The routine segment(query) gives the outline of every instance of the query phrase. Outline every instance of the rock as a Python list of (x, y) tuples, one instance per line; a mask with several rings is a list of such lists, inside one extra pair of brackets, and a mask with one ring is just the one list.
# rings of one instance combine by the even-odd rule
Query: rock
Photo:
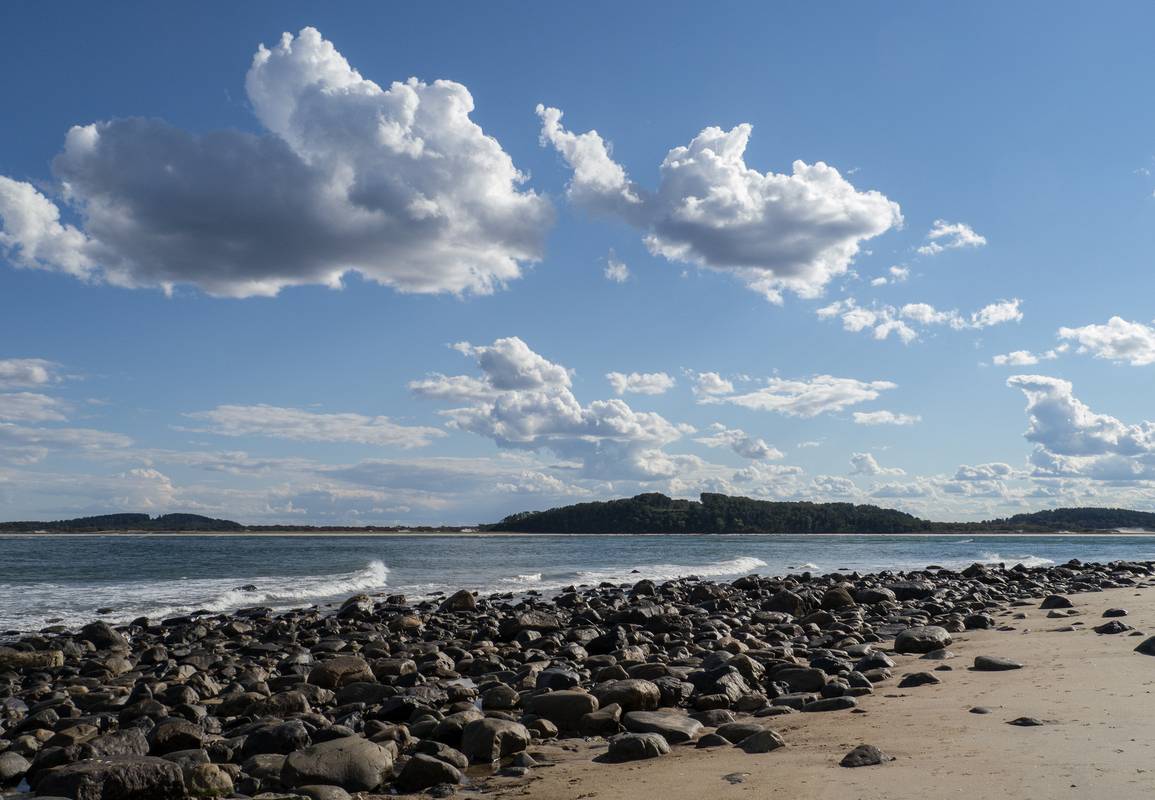
[(731, 745), (733, 743), (717, 733), (709, 733), (700, 737), (696, 744), (696, 748), (701, 749), (711, 748)]
[(857, 707), (857, 700), (852, 696), (839, 696), (835, 697), (819, 699), (802, 705), (802, 711), (807, 712), (822, 712), (852, 709)]
[(940, 684), (941, 680), (932, 674), (927, 672), (916, 672), (908, 675), (903, 678), (898, 685), (898, 688), (909, 688), (934, 684)]
[(1132, 627), (1117, 620), (1112, 620), (1108, 622), (1092, 628), (1097, 634), (1106, 635), (1110, 635), (1117, 634), (1133, 630)]
[(856, 747), (847, 753), (840, 761), (840, 766), (850, 768), (878, 765), (894, 759), (881, 751), (875, 746), (863, 744)]
[(1111, 608), (1104, 611), (1102, 615), (1105, 618), (1113, 618), (1127, 616), (1128, 612), (1124, 609), (1120, 608)]
[(180, 718), (169, 718), (156, 725), (149, 735), (150, 749), (150, 754), (159, 756), (180, 750), (197, 749), (203, 746), (205, 735), (204, 731), (200, 726)]
[(827, 682), (826, 673), (819, 669), (798, 667), (792, 667), (779, 670), (773, 674), (773, 681), (786, 683), (793, 691), (802, 692), (812, 692), (819, 691)]
[(847, 607), (852, 607), (856, 605), (855, 601), (845, 587), (840, 586), (828, 590), (823, 596), (821, 600), (820, 607), (825, 610), (835, 610)]
[(79, 638), (90, 642), (98, 649), (128, 648), (128, 640), (119, 632), (103, 621), (97, 621), (84, 625), (79, 634)]
[(599, 710), (599, 700), (583, 690), (564, 690), (535, 695), (526, 702), (531, 712), (556, 724), (560, 730), (579, 731), (584, 716)]
[(980, 706), (976, 706), (969, 709), (969, 713), (981, 715), (985, 715), (991, 713), (991, 709), (984, 707)]
[(662, 736), (656, 733), (624, 733), (610, 739), (606, 759), (615, 762), (624, 762), (654, 758), (668, 754), (670, 750), (670, 746)]
[(328, 689), (336, 689), (357, 682), (375, 682), (376, 679), (368, 663), (362, 658), (355, 656), (338, 656), (319, 664), (310, 671), (308, 678), (308, 683)]
[(231, 796), (234, 791), (234, 784), (228, 772), (218, 765), (206, 763), (193, 766), (185, 771), (185, 781), (188, 794), (190, 798), (219, 798)]
[(625, 714), (622, 721), (625, 728), (632, 733), (658, 733), (668, 742), (674, 744), (691, 741), (699, 735), (703, 726), (698, 721), (679, 713), (635, 711)]
[(1041, 602), (1040, 609), (1044, 610), (1055, 609), (1063, 609), (1073, 607), (1072, 603), (1068, 598), (1061, 595), (1049, 595)]
[(594, 687), (593, 692), (601, 706), (617, 703), (625, 712), (638, 711), (648, 711), (658, 708), (661, 697), (661, 691), (657, 685), (651, 681), (640, 679), (627, 679), (608, 682)]
[(0, 753), (0, 787), (10, 786), (18, 783), (30, 769), (30, 762), (16, 752), (8, 751)]
[(899, 633), (895, 640), (895, 651), (899, 653), (928, 653), (949, 646), (952, 642), (951, 636), (944, 628), (937, 626), (921, 626), (909, 628)]
[(490, 763), (502, 757), (522, 751), (527, 747), (530, 741), (530, 734), (522, 724), (492, 717), (473, 721), (465, 725), (462, 734), (461, 750), (471, 761), (479, 763)]
[(749, 754), (760, 754), (767, 753), (785, 746), (785, 742), (777, 732), (769, 729), (764, 729), (747, 737), (734, 746)]
[(438, 610), (444, 612), (465, 612), (477, 610), (477, 602), (475, 596), (470, 591), (462, 589), (456, 592), (443, 601)]
[(731, 722), (721, 726), (715, 731), (715, 735), (722, 737), (729, 743), (736, 744), (748, 737), (763, 730), (763, 726), (755, 723), (747, 722)]
[(33, 651), (23, 651), (5, 647), (0, 647), (0, 670), (35, 670), (56, 669), (64, 666), (64, 653), (59, 650)]
[(1146, 639), (1135, 648), (1134, 651), (1145, 655), (1155, 655), (1155, 636)]
[(114, 756), (102, 758), (87, 759), (48, 770), (39, 777), (36, 788), (38, 795), (67, 797), (77, 800), (180, 800), (187, 797), (182, 771), (178, 765), (164, 759), (146, 756)]
[(390, 751), (382, 746), (357, 736), (349, 736), (313, 745), (305, 749), (291, 753), (286, 757), (280, 776), (281, 782), (290, 787), (315, 784), (335, 785), (350, 791), (372, 791), (388, 779), (392, 770), (393, 757)]
[(1008, 724), (1023, 727), (1028, 727), (1041, 726), (1045, 724), (1044, 722), (1036, 718), (1023, 716), (1008, 721)]
[(456, 767), (437, 758), (419, 753), (411, 756), (395, 782), (395, 788), (404, 793), (415, 793), (440, 784), (460, 784), (464, 782), (464, 775)]
[(352, 800), (351, 795), (343, 789), (337, 786), (323, 785), (309, 785), (294, 788), (295, 794), (303, 796), (311, 800)]
[(1020, 669), (1024, 666), (1019, 662), (1006, 658), (986, 656), (977, 656), (974, 661), (974, 669), (977, 671), (1003, 671)]

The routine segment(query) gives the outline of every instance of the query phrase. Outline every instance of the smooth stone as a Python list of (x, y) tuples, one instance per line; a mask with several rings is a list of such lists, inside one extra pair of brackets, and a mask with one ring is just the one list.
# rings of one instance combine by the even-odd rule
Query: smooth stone
[(767, 753), (785, 746), (785, 742), (777, 732), (769, 729), (764, 729), (747, 737), (734, 746), (749, 754), (760, 754)]
[(389, 750), (375, 743), (357, 736), (351, 736), (320, 743), (290, 754), (285, 759), (280, 778), (282, 783), (290, 787), (312, 784), (336, 785), (350, 791), (372, 791), (388, 778), (393, 768), (393, 756)]
[(703, 728), (701, 723), (687, 716), (677, 713), (634, 711), (623, 715), (622, 723), (627, 730), (633, 733), (658, 733), (668, 742), (674, 744), (691, 741), (699, 735)]
[(986, 656), (977, 656), (974, 662), (974, 669), (977, 671), (1003, 671), (1020, 669), (1024, 666), (1019, 662), (1006, 658)]
[(1008, 724), (1023, 727), (1028, 727), (1041, 726), (1045, 724), (1044, 722), (1036, 718), (1024, 716), (1008, 721)]
[(1070, 608), (1074, 605), (1067, 597), (1060, 595), (1049, 595), (1041, 602), (1040, 609), (1046, 610), (1051, 609), (1059, 609)]
[(624, 733), (609, 739), (609, 749), (606, 755), (607, 760), (617, 762), (623, 762), (656, 758), (670, 753), (670, 744), (658, 733)]
[(919, 626), (904, 630), (895, 638), (895, 651), (899, 653), (928, 653), (949, 646), (953, 641), (949, 633), (943, 628), (939, 626)]
[(911, 688), (926, 685), (938, 684), (942, 681), (932, 674), (925, 672), (918, 672), (907, 675), (898, 683), (898, 688)]
[(852, 709), (857, 706), (857, 701), (853, 696), (841, 696), (821, 699), (805, 704), (802, 708), (802, 712), (822, 712)]
[(853, 768), (876, 765), (893, 760), (893, 757), (886, 755), (875, 746), (863, 744), (856, 747), (847, 753), (839, 762), (841, 767)]

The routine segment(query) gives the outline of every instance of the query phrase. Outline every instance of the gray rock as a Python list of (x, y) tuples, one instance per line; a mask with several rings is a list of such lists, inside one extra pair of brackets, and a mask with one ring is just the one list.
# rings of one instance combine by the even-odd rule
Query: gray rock
[(30, 766), (30, 762), (16, 752), (7, 751), (0, 754), (0, 787), (16, 784), (24, 777)]
[(845, 695), (841, 696), (820, 699), (807, 703), (800, 709), (804, 712), (822, 712), (852, 709), (857, 707), (857, 700), (852, 696)]
[(901, 653), (927, 653), (949, 646), (953, 641), (949, 633), (943, 628), (939, 626), (921, 626), (906, 629), (897, 635), (895, 642), (895, 651)]
[(632, 733), (659, 733), (667, 742), (675, 744), (694, 740), (700, 733), (703, 727), (700, 722), (680, 713), (633, 711), (625, 714), (622, 721), (625, 728)]
[(769, 729), (764, 729), (749, 736), (737, 743), (736, 747), (750, 754), (760, 754), (767, 753), (785, 746), (785, 742), (777, 732)]
[(878, 765), (894, 759), (881, 751), (875, 746), (863, 744), (856, 747), (847, 753), (840, 761), (840, 766), (850, 768)]
[(528, 746), (531, 737), (525, 726), (512, 721), (494, 718), (485, 718), (470, 722), (463, 728), (461, 751), (472, 761), (478, 763), (490, 763), (502, 757), (522, 751)]
[(1041, 602), (1040, 609), (1044, 610), (1070, 608), (1074, 605), (1068, 598), (1061, 595), (1049, 595)]
[(534, 714), (549, 720), (558, 726), (560, 730), (573, 731), (578, 730), (584, 715), (597, 711), (599, 707), (599, 700), (594, 696), (582, 690), (567, 689), (533, 696), (527, 700), (528, 709)]
[(1151, 655), (1155, 656), (1155, 636), (1146, 639), (1135, 648), (1134, 651), (1145, 655)]
[(1008, 724), (1023, 727), (1028, 727), (1041, 726), (1045, 724), (1043, 721), (1036, 718), (1023, 716), (1008, 721)]
[(977, 671), (1003, 671), (1020, 669), (1024, 666), (1019, 662), (1006, 658), (986, 656), (977, 656), (974, 662), (974, 669)]
[(411, 756), (394, 783), (397, 789), (405, 793), (418, 792), (439, 784), (460, 784), (464, 782), (464, 774), (454, 766), (432, 756), (419, 753)]
[(80, 800), (179, 800), (187, 797), (182, 770), (178, 765), (164, 759), (146, 756), (115, 756), (106, 758), (88, 759), (49, 770), (38, 778), (37, 795), (59, 796)]
[(615, 762), (623, 762), (653, 758), (668, 754), (670, 750), (670, 746), (662, 736), (656, 733), (624, 733), (610, 739), (606, 759)]
[(661, 697), (661, 691), (657, 685), (651, 681), (640, 679), (627, 679), (608, 682), (595, 686), (593, 692), (601, 706), (617, 703), (625, 712), (638, 711), (649, 711), (658, 708)]
[(916, 672), (908, 675), (903, 678), (898, 685), (898, 688), (911, 688), (926, 685), (940, 684), (941, 680), (932, 674), (927, 672)]
[(714, 734), (722, 737), (730, 743), (736, 744), (748, 737), (763, 730), (763, 726), (755, 723), (747, 722), (731, 722), (718, 727)]
[(357, 736), (351, 736), (320, 743), (290, 754), (286, 757), (281, 773), (281, 782), (290, 787), (313, 784), (336, 785), (350, 791), (372, 791), (389, 778), (393, 767), (393, 757), (391, 751), (382, 746)]

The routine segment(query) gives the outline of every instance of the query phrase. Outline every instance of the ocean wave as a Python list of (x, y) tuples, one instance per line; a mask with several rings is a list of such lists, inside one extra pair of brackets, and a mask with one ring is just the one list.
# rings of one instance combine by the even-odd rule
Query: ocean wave
[(978, 560), (981, 563), (989, 564), (1004, 563), (1012, 566), (1020, 564), (1025, 567), (1030, 568), (1054, 565), (1055, 561), (1045, 558), (1032, 555), (1028, 555), (1017, 557), (1004, 557), (996, 552), (983, 552)]
[(659, 581), (671, 580), (692, 575), (700, 577), (714, 577), (747, 574), (767, 565), (767, 562), (759, 558), (744, 556), (737, 558), (699, 565), (660, 564), (642, 565), (622, 569), (577, 572), (577, 583), (590, 583), (611, 582), (618, 583), (636, 581), (644, 579)]

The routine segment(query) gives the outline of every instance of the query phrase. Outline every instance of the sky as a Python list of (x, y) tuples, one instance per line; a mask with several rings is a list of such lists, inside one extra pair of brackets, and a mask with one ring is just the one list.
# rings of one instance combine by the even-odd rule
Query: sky
[(489, 522), (513, 512), (655, 491), (686, 498), (713, 491), (766, 499), (875, 503), (939, 520), (986, 519), (1049, 507), (1095, 505), (1155, 510), (1155, 112), (1150, 100), (1155, 6), (1039, 2), (954, 4), (562, 3), (417, 4), (203, 3), (177, 6), (127, 2), (112, 5), (8, 3), (0, 9), (3, 122), (0, 126), (0, 519), (55, 519), (114, 511), (193, 512), (248, 522), (346, 525)]

